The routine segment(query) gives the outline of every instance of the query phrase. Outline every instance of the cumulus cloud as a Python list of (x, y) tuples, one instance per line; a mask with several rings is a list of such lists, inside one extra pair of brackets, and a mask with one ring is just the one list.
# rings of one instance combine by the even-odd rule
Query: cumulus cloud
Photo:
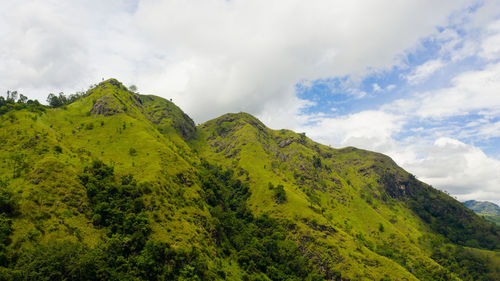
[(500, 20), (494, 22), (489, 24), (484, 35), (486, 38), (482, 41), (481, 46), (481, 50), (480, 55), (486, 58), (490, 59), (499, 57), (500, 53)]
[[(383, 69), (401, 63), (399, 55), (416, 44), (420, 38), (436, 32), (436, 26), (446, 24), (449, 14), (461, 8), (466, 1), (407, 1), (403, 2), (383, 1), (379, 2), (353, 1), (224, 1), (220, 0), (200, 1), (165, 0), (161, 1), (62, 1), (26, 1), (3, 1), (0, 33), (7, 35), (1, 38), (0, 56), (4, 58), (0, 71), (0, 84), (7, 89), (24, 89), (39, 98), (45, 97), (48, 91), (67, 90), (78, 90), (92, 82), (112, 76), (125, 82), (137, 84), (142, 91), (172, 98), (199, 122), (226, 112), (243, 110), (256, 114), (267, 114), (268, 105), (295, 99), (295, 84), (303, 81), (343, 75), (362, 76), (371, 69)], [(288, 123), (270, 124), (278, 128)]]
[(450, 81), (451, 86), (444, 88), (428, 91), (421, 93), (416, 93), (413, 98), (400, 99), (386, 106), (385, 109), (390, 110), (398, 110), (413, 113), (422, 118), (442, 118), (451, 116), (464, 115), (474, 112), (483, 111), (496, 111), (500, 110), (500, 96), (497, 91), (500, 87), (500, 63), (493, 63), (480, 70), (468, 71), (459, 74)]
[[(460, 6), (456, 1), (425, 2), (419, 1), (400, 3), (389, 2), (343, 1), (315, 1), (311, 2), (293, 1), (178, 1), (140, 1), (136, 17), (137, 23), (158, 47), (169, 53), (173, 64), (166, 64), (160, 82), (150, 84), (152, 88), (161, 88), (165, 95), (171, 96), (199, 121), (218, 115), (222, 112), (244, 110), (256, 114), (271, 114), (263, 111), (271, 104), (291, 99), (295, 96), (294, 85), (304, 80), (312, 80), (327, 77), (348, 75), (357, 76), (365, 74), (370, 69), (386, 68), (399, 63), (398, 54), (411, 47), (421, 38), (435, 32), (437, 25), (445, 24), (449, 14)], [(181, 64), (190, 57), (190, 68), (179, 71), (183, 74), (182, 81), (189, 81), (182, 87), (170, 88), (169, 84), (157, 85), (168, 78), (170, 68)], [(270, 126), (277, 127), (290, 125), (286, 123), (271, 122)], [(430, 20), (423, 20), (418, 14), (427, 14)]]
[(381, 111), (363, 111), (358, 113), (348, 115), (335, 118), (324, 117), (320, 116), (316, 118), (313, 116), (309, 116), (309, 120), (315, 123), (312, 125), (306, 126), (300, 129), (307, 132), (310, 137), (317, 140), (322, 143), (326, 143), (336, 147), (353, 146), (366, 149), (378, 151), (390, 151), (394, 142), (393, 137), (401, 130), (403, 123), (401, 117)]
[(419, 175), (419, 179), (432, 184), (437, 187), (443, 190), (448, 190), (460, 200), (468, 200), (472, 199), (493, 201), (499, 203), (500, 199), (499, 187), (500, 183), (500, 161), (489, 157), (477, 147), (463, 143), (455, 139), (442, 137), (437, 139), (432, 145), (425, 146), (422, 158), (406, 162), (405, 167), (417, 175)]

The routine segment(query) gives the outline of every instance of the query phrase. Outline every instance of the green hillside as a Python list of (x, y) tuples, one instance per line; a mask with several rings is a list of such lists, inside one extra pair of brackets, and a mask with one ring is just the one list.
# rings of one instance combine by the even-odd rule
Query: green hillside
[(256, 118), (246, 113), (227, 114), (198, 126), (172, 102), (152, 95), (141, 95), (130, 91), (114, 78), (99, 84), (85, 93), (46, 107), (30, 100), (0, 99), (0, 223), (0, 280), (498, 280), (500, 275), (500, 229), (468, 209), (449, 196), (419, 181), (384, 155), (354, 148), (336, 149), (316, 143), (305, 136), (288, 130), (271, 130)]
[(480, 201), (471, 200), (464, 202), (464, 205), (486, 219), (487, 220), (492, 222), (500, 226), (500, 207), (497, 205), (493, 203), (485, 201)]

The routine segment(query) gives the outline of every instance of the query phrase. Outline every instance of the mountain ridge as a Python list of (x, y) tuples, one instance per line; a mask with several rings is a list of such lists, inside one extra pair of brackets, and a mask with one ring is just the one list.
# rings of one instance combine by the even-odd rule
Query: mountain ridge
[[(0, 239), (0, 275), (22, 280), (43, 279), (39, 272), (52, 265), (42, 262), (42, 253), (52, 253), (65, 242), (78, 269), (88, 271), (87, 279), (160, 279), (167, 276), (174, 280), (287, 280), (440, 280), (494, 280), (499, 274), (500, 231), (449, 196), (419, 181), (383, 154), (352, 148), (335, 149), (312, 141), (303, 134), (287, 130), (271, 130), (249, 113), (229, 113), (196, 126), (183, 111), (167, 99), (131, 92), (115, 78), (100, 83), (72, 103), (38, 112), (15, 108), (25, 105), (0, 100), (0, 108), (8, 108), (0, 117), (0, 142), (5, 149), (0, 152), (0, 199), (13, 204), (15, 212), (0, 210), (5, 240)], [(104, 271), (97, 271), (88, 265), (90, 255)], [(75, 273), (63, 263), (61, 276)], [(60, 263), (56, 256), (45, 256), (44, 260)], [(481, 268), (473, 267), (474, 262), (484, 264)], [(123, 252), (111, 251), (113, 246)]]

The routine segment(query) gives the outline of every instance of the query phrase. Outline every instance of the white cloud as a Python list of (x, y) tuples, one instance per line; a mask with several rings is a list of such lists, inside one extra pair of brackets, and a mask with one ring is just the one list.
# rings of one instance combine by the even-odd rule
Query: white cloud
[(390, 91), (396, 88), (396, 85), (392, 84), (390, 86), (389, 84), (386, 88), (387, 91)]
[(390, 150), (393, 144), (393, 136), (400, 131), (403, 124), (401, 118), (395, 115), (379, 111), (363, 111), (358, 113), (336, 118), (309, 116), (309, 121), (315, 122), (314, 125), (304, 126), (297, 130), (308, 132), (306, 134), (321, 143), (329, 144), (335, 147), (354, 146), (361, 148), (379, 151), (386, 151)]
[(490, 24), (487, 29), (486, 34), (486, 38), (482, 41), (481, 46), (481, 50), (480, 55), (489, 59), (499, 58), (500, 54), (500, 19)]
[(440, 59), (436, 59), (438, 60), (430, 60), (419, 66), (414, 70), (412, 74), (411, 74), (406, 77), (410, 84), (415, 84), (420, 83), (424, 81), (431, 75), (440, 69), (445, 65)]
[(500, 109), (500, 96), (497, 91), (500, 89), (500, 63), (494, 63), (487, 66), (482, 70), (464, 72), (455, 77), (451, 81), (451, 87), (444, 88), (417, 94), (413, 99), (401, 100), (397, 101), (393, 104), (385, 108), (398, 108), (404, 111), (414, 112), (419, 116), (423, 118), (440, 118), (461, 115), (465, 115), (473, 111), (496, 111)]
[(500, 203), (500, 194), (499, 190), (500, 184), (500, 161), (491, 158), (486, 155), (478, 148), (450, 138), (439, 138), (431, 145), (425, 147), (422, 158), (405, 163), (404, 167), (418, 175), (420, 179), (441, 189), (446, 190), (457, 196), (459, 200), (467, 200), (471, 199), (492, 201)]
[[(216, 0), (202, 1), (190, 0), (138, 1), (136, 11), (133, 1), (17, 1), (2, 1), (0, 24), (0, 56), (0, 85), (6, 89), (23, 89), (26, 94), (43, 99), (49, 91), (66, 90), (78, 90), (104, 77), (116, 77), (127, 84), (134, 83), (143, 91), (172, 98), (199, 122), (226, 112), (244, 110), (256, 114), (271, 114), (264, 112), (270, 105), (295, 99), (294, 85), (300, 81), (348, 75), (361, 77), (371, 69), (383, 69), (400, 63), (400, 54), (417, 43), (419, 39), (436, 32), (436, 26), (447, 24), (449, 14), (464, 7), (465, 1), (407, 1), (403, 2), (383, 1), (373, 2), (359, 1), (228, 1)], [(276, 128), (287, 123), (275, 123)]]
[[(365, 74), (369, 67), (376, 69), (389, 67), (398, 63), (398, 55), (418, 42), (419, 39), (436, 31), (435, 26), (446, 23), (449, 13), (460, 6), (455, 1), (437, 3), (420, 1), (400, 3), (355, 1), (344, 2), (320, 1), (309, 2), (293, 1), (202, 1), (194, 3), (183, 1), (141, 1), (136, 17), (138, 24), (159, 47), (172, 54), (171, 60), (182, 60), (188, 57), (195, 58), (196, 69), (185, 73), (189, 82), (183, 90), (174, 92), (165, 84), (164, 95), (173, 95), (175, 100), (198, 120), (216, 116), (223, 112), (244, 110), (261, 115), (267, 104), (292, 99), (295, 94), (292, 86), (303, 80), (346, 75), (359, 76)], [(271, 123), (274, 128), (288, 124)], [(427, 20), (423, 20), (418, 14), (427, 14)], [(153, 84), (153, 88), (163, 88)]]

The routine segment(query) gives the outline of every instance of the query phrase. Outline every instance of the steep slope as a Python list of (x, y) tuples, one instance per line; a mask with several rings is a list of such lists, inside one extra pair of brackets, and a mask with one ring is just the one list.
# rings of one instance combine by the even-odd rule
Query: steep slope
[[(139, 188), (146, 191), (141, 197), (151, 223), (151, 237), (175, 246), (188, 248), (194, 245), (210, 249), (209, 234), (202, 226), (210, 215), (200, 202), (200, 188), (194, 183), (197, 171), (192, 164), (198, 161), (184, 141), (185, 137), (195, 129), (191, 119), (170, 102), (159, 102), (166, 113), (155, 118), (155, 98), (137, 95), (129, 91), (118, 81), (110, 79), (89, 90), (85, 97), (67, 106), (48, 110), (41, 114), (24, 111), (11, 112), (1, 117), (0, 139), (3, 148), (0, 154), (0, 177), (5, 190), (15, 198), (18, 212), (12, 220), (12, 233), (9, 244), (16, 248), (30, 248), (32, 244), (46, 243), (52, 241), (66, 240), (95, 246), (105, 240), (108, 231), (93, 220), (95, 211), (87, 195), (86, 188), (80, 179), (85, 167), (92, 165), (92, 161), (97, 159), (112, 167), (117, 178), (131, 174), (138, 183)], [(161, 129), (168, 124), (166, 118), (171, 130)]]
[(335, 149), (313, 142), (304, 135), (287, 130), (273, 131), (248, 113), (227, 114), (196, 127), (191, 119), (170, 101), (158, 97), (131, 92), (117, 80), (111, 78), (97, 85), (72, 103), (55, 108), (46, 108), (36, 103), (0, 104), (0, 232), (0, 280), (310, 280), (495, 280), (499, 275), (499, 230), (447, 195), (421, 183), (384, 155), (353, 148)]
[[(304, 246), (316, 263), (342, 272), (342, 276), (355, 280), (362, 278), (385, 278), (386, 273), (391, 271), (391, 278), (398, 280), (405, 278), (409, 279), (436, 280), (440, 278), (451, 279), (460, 277), (460, 273), (453, 274), (432, 259), (436, 245), (443, 245), (443, 237), (449, 242), (498, 250), (499, 230), (475, 215), (449, 196), (422, 183), (396, 165), (391, 159), (383, 155), (353, 148), (333, 149), (313, 142), (304, 135), (285, 130), (274, 131), (267, 128), (255, 118), (244, 113), (226, 115), (200, 125), (200, 141), (194, 144), (205, 158), (232, 168), (241, 168), (249, 172), (252, 195), (249, 199), (251, 208), (257, 213), (268, 213), (274, 217), (290, 219), (300, 225), (300, 232), (295, 236), (298, 241), (308, 241)], [(288, 201), (279, 204), (270, 185), (283, 185)]]
[(486, 219), (500, 226), (500, 207), (497, 205), (493, 203), (485, 201), (480, 201), (471, 200), (464, 202), (465, 206)]

